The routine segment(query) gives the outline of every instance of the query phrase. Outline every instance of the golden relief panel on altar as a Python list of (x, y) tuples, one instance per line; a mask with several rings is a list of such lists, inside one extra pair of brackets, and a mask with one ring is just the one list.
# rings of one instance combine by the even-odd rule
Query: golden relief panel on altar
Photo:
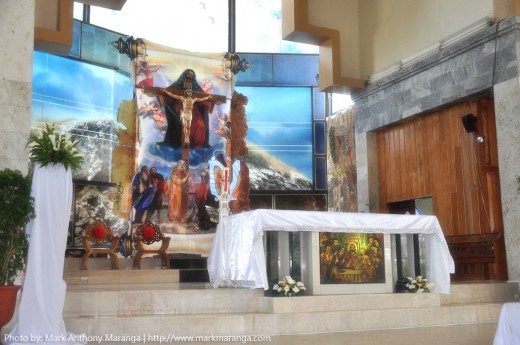
[(320, 253), (320, 284), (355, 284), (378, 283), (385, 283), (384, 241), (383, 234), (338, 233), (332, 233), (322, 232), (320, 235), (320, 241), (319, 245)]

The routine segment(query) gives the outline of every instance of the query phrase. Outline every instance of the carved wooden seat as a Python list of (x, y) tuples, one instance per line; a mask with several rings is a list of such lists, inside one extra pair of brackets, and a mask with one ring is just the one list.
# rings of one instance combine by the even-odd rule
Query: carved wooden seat
[(446, 240), (455, 264), (456, 271), (452, 276), (452, 280), (494, 280), (498, 278), (503, 281), (503, 277), (497, 277), (497, 271), (495, 267), (497, 263), (497, 253), (498, 242), (501, 238), (501, 233), (487, 233), (487, 234), (452, 236), (446, 236)]
[[(170, 238), (163, 235), (158, 225), (146, 220), (146, 222), (138, 225), (134, 234), (134, 243), (136, 251), (133, 262), (133, 269), (140, 269), (140, 265), (141, 259), (144, 254), (157, 254), (160, 256), (162, 263), (162, 268), (170, 268), (169, 258), (166, 252), (169, 246)], [(159, 249), (144, 249), (143, 244), (150, 245), (157, 242), (161, 242), (161, 245)]]
[(96, 221), (88, 225), (82, 237), (84, 247), (86, 251), (83, 257), (81, 269), (87, 270), (88, 260), (91, 255), (97, 253), (108, 254), (111, 259), (111, 269), (119, 269), (119, 264), (118, 257), (115, 251), (119, 241), (119, 236), (114, 236), (110, 227), (101, 220), (96, 220)]

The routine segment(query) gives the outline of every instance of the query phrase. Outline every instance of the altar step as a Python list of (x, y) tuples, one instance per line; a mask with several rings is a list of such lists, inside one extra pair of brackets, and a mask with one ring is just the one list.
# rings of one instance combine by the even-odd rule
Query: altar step
[[(208, 289), (205, 284), (175, 282), (177, 270), (162, 270), (144, 269), (139, 272), (119, 270), (119, 284), (94, 278), (104, 276), (104, 272), (89, 271), (88, 283), (68, 284), (64, 315), (68, 331), (103, 336), (107, 334), (144, 336), (143, 334), (166, 336), (173, 334), (177, 336), (284, 335), (361, 331), (488, 323), (497, 323), (503, 303), (518, 300), (519, 292), (518, 283), (487, 283), (453, 284), (450, 296), (432, 293), (422, 294), (378, 294), (283, 297), (265, 297), (262, 289), (238, 289), (230, 288)], [(124, 283), (131, 272), (137, 274), (132, 284)], [(145, 282), (150, 279), (158, 279), (155, 283)]]
[[(207, 270), (207, 258), (198, 255), (182, 254), (170, 254), (170, 268), (176, 271), (178, 278), (177, 282), (185, 283), (196, 282), (209, 283), (209, 276)], [(81, 258), (75, 257), (70, 257), (66, 258), (64, 267), (65, 279), (67, 275), (81, 275), (80, 272), (97, 271), (107, 271), (110, 267), (110, 258), (105, 255), (100, 257), (91, 257), (88, 262), (88, 271), (80, 271), (81, 262)], [(141, 269), (161, 270), (161, 262), (159, 256), (143, 257), (141, 263)], [(119, 275), (118, 271), (124, 271), (133, 270), (133, 258), (119, 258), (119, 270), (112, 270), (115, 276)]]
[(170, 268), (179, 270), (179, 282), (196, 282), (209, 283), (209, 277), (207, 269), (207, 258), (199, 255), (181, 254), (170, 254)]

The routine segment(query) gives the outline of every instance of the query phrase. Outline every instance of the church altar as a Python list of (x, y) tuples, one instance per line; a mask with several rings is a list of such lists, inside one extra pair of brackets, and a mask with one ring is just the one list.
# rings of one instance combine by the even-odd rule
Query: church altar
[(396, 234), (421, 234), (425, 237), (426, 251), (426, 275), (433, 284), (432, 292), (450, 294), (450, 273), (454, 273), (454, 262), (449, 251), (445, 238), (436, 216), (400, 215), (384, 214), (305, 211), (259, 209), (229, 216), (218, 225), (217, 232), (208, 259), (208, 269), (211, 287), (226, 286), (270, 289), (267, 277), (264, 248), (262, 239), (264, 231), (371, 233)]

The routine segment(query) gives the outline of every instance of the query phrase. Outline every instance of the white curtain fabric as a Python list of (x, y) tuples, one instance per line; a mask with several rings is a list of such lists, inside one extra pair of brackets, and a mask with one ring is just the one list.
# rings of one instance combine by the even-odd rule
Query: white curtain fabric
[(26, 344), (30, 343), (47, 344), (86, 344), (86, 341), (77, 341), (84, 335), (77, 335), (67, 332), (62, 314), (65, 300), (66, 284), (63, 278), (64, 258), (73, 192), (71, 169), (66, 170), (62, 164), (44, 167), (36, 167), (33, 175), (31, 195), (34, 199), (34, 205), (37, 216), (27, 225), (26, 231), (29, 236), (29, 248), (28, 261), (19, 308), (18, 322), (6, 338), (6, 344)]
[(208, 269), (211, 285), (215, 287), (228, 285), (269, 289), (266, 271), (265, 257), (262, 239), (263, 231), (308, 231), (331, 232), (376, 233), (401, 234), (423, 234), (426, 242), (427, 278), (435, 284), (431, 290), (439, 293), (450, 294), (450, 273), (454, 272), (454, 263), (438, 220), (435, 216), (329, 212), (274, 210), (260, 209), (229, 216), (226, 224), (219, 224), (208, 261)]

